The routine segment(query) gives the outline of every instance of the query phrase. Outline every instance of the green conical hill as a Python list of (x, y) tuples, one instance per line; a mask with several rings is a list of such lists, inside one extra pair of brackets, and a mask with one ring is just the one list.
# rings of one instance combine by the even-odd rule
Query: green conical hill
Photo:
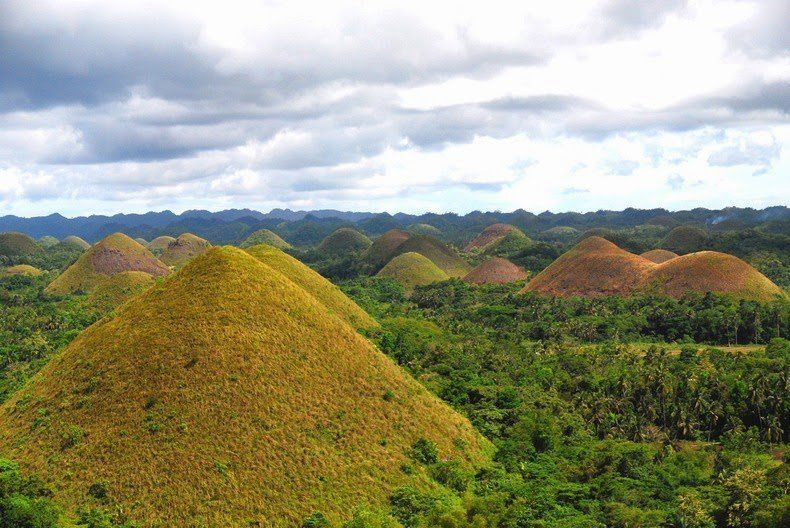
[(318, 251), (330, 255), (344, 255), (350, 252), (357, 252), (367, 250), (371, 245), (371, 240), (364, 234), (352, 228), (343, 227), (336, 230), (327, 236), (318, 247)]
[(214, 248), (187, 264), (181, 271), (121, 306), (114, 315), (88, 328), (0, 408), (0, 452), (19, 461), (22, 469), (42, 476), (53, 490), (55, 500), (72, 510), (97, 504), (89, 495), (91, 483), (101, 483), (106, 491), (104, 506), (126, 512), (142, 526), (295, 526), (314, 511), (322, 511), (332, 522), (348, 516), (358, 504), (384, 505), (395, 487), (428, 485), (421, 470), (409, 475), (401, 469), (414, 442), (423, 437), (436, 442), (441, 457), (460, 460), (464, 465), (484, 461), (488, 447), (465, 419), (441, 402), (310, 294), (272, 268), (238, 248)]
[(446, 273), (450, 277), (460, 278), (464, 276), (473, 268), (451, 248), (434, 237), (427, 235), (413, 235), (397, 247), (392, 257), (402, 254), (410, 252), (418, 253), (428, 258), (440, 269)]
[(89, 243), (80, 237), (73, 235), (69, 235), (62, 240), (62, 244), (72, 246), (85, 250), (89, 249), (91, 246)]
[(0, 256), (11, 257), (20, 257), (32, 255), (42, 249), (34, 239), (25, 234), (17, 232), (4, 232), (0, 234)]
[(56, 238), (52, 236), (44, 236), (40, 238), (39, 238), (38, 242), (42, 247), (47, 248), (57, 245), (60, 241)]
[(415, 287), (430, 284), (449, 279), (449, 276), (426, 257), (418, 253), (412, 252), (408, 252), (397, 256), (385, 265), (377, 274), (378, 277), (390, 278), (403, 285), (407, 292), (411, 292)]
[(154, 276), (162, 276), (169, 273), (169, 269), (161, 262), (152, 255), (150, 251), (122, 233), (116, 233), (106, 237), (80, 256), (77, 260), (51, 283), (47, 287), (45, 292), (55, 294), (62, 294), (91, 291), (108, 277), (126, 271), (141, 271)]
[(421, 235), (430, 235), (438, 238), (442, 236), (442, 231), (436, 227), (429, 224), (421, 223), (416, 223), (408, 226), (407, 230), (409, 233)]
[(356, 329), (372, 328), (378, 325), (369, 315), (350, 299), (336, 286), (316, 272), (296, 259), (280, 250), (271, 246), (263, 244), (247, 248), (247, 252), (268, 266), (276, 270), (317, 298), (332, 313), (347, 321)]
[(240, 248), (246, 248), (261, 244), (266, 244), (281, 249), (288, 249), (292, 246), (275, 233), (267, 229), (261, 229), (252, 233), (241, 243)]

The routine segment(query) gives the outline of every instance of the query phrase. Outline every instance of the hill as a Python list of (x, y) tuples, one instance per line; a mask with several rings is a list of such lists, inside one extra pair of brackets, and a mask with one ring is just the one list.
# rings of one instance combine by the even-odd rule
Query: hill
[(514, 255), (533, 244), (532, 240), (519, 230), (510, 230), (505, 236), (495, 240), (484, 247), (482, 251), (484, 255), (505, 257)]
[(15, 232), (0, 233), (0, 256), (13, 257), (20, 257), (33, 255), (41, 250), (41, 248), (34, 239), (22, 233)]
[(681, 255), (701, 250), (705, 248), (709, 240), (709, 235), (704, 229), (692, 226), (678, 226), (669, 232), (662, 242), (661, 246), (665, 249), (669, 250)]
[(370, 239), (362, 233), (354, 229), (346, 227), (341, 227), (328, 235), (317, 248), (319, 252), (329, 255), (344, 255), (350, 252), (356, 252), (363, 251), (369, 248), (372, 244)]
[(167, 265), (176, 268), (180, 267), (193, 258), (205, 252), (211, 245), (208, 241), (193, 234), (189, 233), (183, 233), (170, 243), (160, 257), (160, 260)]
[(584, 239), (532, 279), (522, 291), (561, 296), (591, 296), (621, 294), (628, 294), (641, 285), (655, 264), (644, 258), (626, 251), (605, 239), (594, 235)]
[(72, 246), (85, 250), (89, 249), (91, 246), (88, 242), (78, 236), (73, 235), (69, 235), (62, 240), (62, 244)]
[(44, 236), (39, 238), (38, 242), (42, 247), (47, 248), (57, 245), (60, 241), (56, 238), (52, 236)]
[(529, 275), (520, 268), (511, 262), (503, 258), (497, 257), (492, 257), (479, 265), (463, 278), (464, 281), (477, 284), (506, 283), (527, 279)]
[(86, 292), (92, 290), (108, 277), (126, 271), (142, 271), (154, 276), (162, 276), (169, 273), (169, 269), (151, 254), (151, 252), (124, 234), (118, 233), (106, 237), (80, 256), (77, 260), (51, 283), (44, 289), (48, 293), (60, 295), (82, 291)]
[(496, 223), (487, 227), (464, 248), (464, 252), (469, 252), (477, 249), (481, 249), (496, 241), (501, 239), (511, 231), (518, 231), (523, 235), (519, 229), (513, 225), (501, 223)]
[(149, 246), (149, 242), (143, 238), (140, 237), (133, 239), (140, 244), (145, 247), (147, 247)]
[(245, 248), (251, 247), (260, 244), (266, 244), (281, 249), (286, 249), (291, 248), (291, 245), (289, 244), (274, 232), (268, 229), (260, 229), (250, 234), (241, 244), (240, 247)]
[(403, 472), (411, 447), (420, 437), (436, 443), (440, 457), (459, 461), (463, 468), (485, 460), (488, 447), (466, 420), (416, 382), (342, 320), (329, 314), (316, 298), (272, 268), (238, 248), (213, 248), (186, 265), (181, 271), (121, 306), (114, 315), (88, 328), (0, 408), (0, 451), (20, 462), (21, 469), (41, 475), (54, 491), (54, 499), (72, 510), (97, 504), (91, 483), (101, 486), (107, 508), (127, 512), (143, 526), (295, 526), (316, 510), (336, 522), (349, 515), (358, 504), (384, 505), (393, 489), (404, 485), (426, 487), (423, 471)]
[(43, 274), (43, 271), (33, 266), (25, 264), (20, 264), (0, 269), (0, 275), (5, 274), (12, 275), (35, 276), (39, 276)]
[(442, 231), (436, 227), (429, 224), (421, 223), (416, 223), (408, 226), (407, 229), (408, 232), (414, 234), (430, 235), (439, 238), (442, 236)]
[(647, 287), (656, 289), (661, 292), (674, 297), (680, 297), (691, 291), (701, 293), (712, 292), (730, 295), (739, 299), (766, 301), (783, 294), (782, 290), (767, 278), (747, 263), (732, 255), (711, 251), (703, 251), (674, 258), (659, 265), (651, 272), (645, 283)]
[(449, 279), (449, 276), (426, 257), (418, 253), (412, 252), (408, 252), (399, 255), (390, 260), (375, 276), (390, 278), (403, 285), (407, 293), (410, 293), (415, 287), (434, 283)]
[(271, 268), (280, 273), (310, 293), (332, 313), (348, 322), (355, 328), (359, 329), (375, 327), (379, 325), (363, 310), (343, 293), (339, 288), (304, 264), (280, 250), (271, 246), (261, 244), (247, 249), (248, 253)]
[(166, 250), (170, 243), (174, 242), (176, 240), (173, 236), (162, 235), (164, 236), (159, 236), (151, 240), (148, 245), (148, 248), (156, 255), (160, 254)]
[(375, 268), (379, 268), (391, 259), (398, 247), (412, 235), (408, 232), (400, 229), (393, 229), (386, 232), (374, 240), (368, 250), (365, 256), (366, 261)]
[(397, 247), (392, 257), (409, 252), (416, 252), (430, 259), (435, 265), (449, 276), (459, 278), (463, 277), (471, 270), (471, 266), (464, 260), (451, 248), (434, 237), (427, 235), (413, 235)]
[(659, 249), (655, 249), (645, 252), (640, 255), (650, 261), (659, 264), (665, 262), (678, 256), (676, 253), (667, 250)]

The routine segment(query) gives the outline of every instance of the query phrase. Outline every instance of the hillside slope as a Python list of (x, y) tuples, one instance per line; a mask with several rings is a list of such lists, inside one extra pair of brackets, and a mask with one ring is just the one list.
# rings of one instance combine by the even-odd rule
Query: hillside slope
[(246, 249), (248, 253), (268, 266), (274, 269), (307, 291), (316, 298), (331, 312), (350, 323), (353, 327), (359, 329), (375, 327), (379, 324), (341, 291), (338, 287), (304, 264), (279, 249), (263, 244)]
[(42, 475), (54, 490), (56, 500), (72, 509), (97, 504), (89, 495), (90, 483), (103, 483), (106, 505), (126, 511), (143, 526), (294, 526), (311, 513), (321, 511), (334, 521), (348, 516), (359, 503), (383, 504), (392, 490), (399, 485), (427, 485), (419, 471), (409, 475), (401, 470), (411, 445), (422, 436), (436, 443), (442, 457), (459, 460), (464, 465), (485, 461), (486, 444), (463, 417), (438, 400), (342, 320), (329, 314), (315, 297), (267, 265), (237, 248), (214, 248), (186, 265), (181, 271), (123, 305), (114, 316), (91, 326), (0, 408), (0, 451), (20, 461), (22, 469)]
[(407, 293), (410, 293), (415, 287), (430, 284), (449, 279), (449, 276), (426, 257), (418, 253), (412, 252), (408, 252), (397, 256), (385, 265), (375, 276), (381, 277), (390, 278), (403, 285)]

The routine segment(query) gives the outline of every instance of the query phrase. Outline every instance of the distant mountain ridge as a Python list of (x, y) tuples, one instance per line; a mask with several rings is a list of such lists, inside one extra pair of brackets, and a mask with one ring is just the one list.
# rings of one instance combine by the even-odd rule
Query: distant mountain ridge
[(0, 232), (19, 231), (32, 237), (53, 236), (61, 239), (68, 235), (77, 235), (92, 243), (114, 232), (122, 232), (134, 238), (141, 237), (149, 240), (162, 235), (177, 236), (188, 231), (204, 238), (215, 244), (237, 243), (256, 230), (268, 228), (293, 245), (315, 245), (339, 227), (353, 227), (370, 236), (378, 236), (392, 229), (404, 229), (415, 222), (434, 226), (444, 233), (447, 240), (454, 241), (472, 237), (491, 224), (500, 223), (512, 224), (527, 233), (535, 233), (557, 227), (572, 227), (582, 231), (596, 227), (621, 228), (637, 226), (660, 220), (664, 223), (701, 225), (712, 231), (761, 227), (768, 231), (784, 233), (790, 231), (790, 208), (782, 205), (760, 209), (731, 207), (715, 210), (700, 208), (672, 212), (665, 209), (640, 209), (628, 208), (622, 211), (601, 210), (583, 213), (545, 211), (536, 215), (521, 208), (511, 212), (488, 212), (474, 211), (464, 215), (453, 213), (397, 214), (343, 211), (329, 209), (309, 210), (274, 209), (266, 213), (250, 209), (231, 209), (220, 211), (188, 210), (178, 215), (169, 210), (139, 214), (94, 215), (68, 218), (58, 213), (28, 218), (10, 215), (0, 217)]

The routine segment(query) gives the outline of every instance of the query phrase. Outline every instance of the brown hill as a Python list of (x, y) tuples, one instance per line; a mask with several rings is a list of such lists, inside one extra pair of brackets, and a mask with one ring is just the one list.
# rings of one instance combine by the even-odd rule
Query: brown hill
[(141, 271), (156, 277), (167, 275), (171, 271), (161, 262), (152, 255), (150, 251), (122, 233), (116, 233), (106, 237), (80, 256), (75, 263), (68, 268), (51, 283), (47, 287), (45, 292), (55, 294), (64, 294), (82, 291), (86, 292), (91, 290), (108, 277), (126, 271)]
[(143, 526), (295, 526), (315, 510), (337, 523), (359, 504), (384, 505), (394, 488), (405, 485), (425, 488), (427, 482), (421, 471), (403, 472), (411, 445), (422, 436), (436, 443), (441, 457), (459, 461), (464, 468), (486, 460), (487, 445), (466, 420), (426, 390), (340, 318), (332, 316), (315, 297), (273, 269), (238, 248), (213, 248), (186, 265), (181, 271), (121, 306), (114, 315), (88, 328), (0, 408), (0, 452), (19, 461), (22, 469), (41, 475), (54, 492), (54, 499), (72, 510), (97, 504), (90, 496), (91, 483), (102, 483), (106, 508), (124, 511)]
[(489, 284), (496, 283), (500, 284), (518, 281), (527, 279), (529, 275), (523, 270), (508, 260), (498, 257), (492, 257), (475, 268), (463, 278), (463, 281), (478, 284)]
[(512, 231), (516, 231), (521, 232), (518, 228), (509, 224), (497, 223), (487, 227), (464, 248), (465, 253), (478, 249), (484, 248), (493, 242), (499, 240)]
[(532, 279), (521, 292), (535, 292), (543, 294), (561, 296), (594, 296), (620, 294), (628, 294), (642, 284), (655, 264), (644, 258), (621, 249), (611, 242), (600, 237), (592, 236), (584, 239)]
[(391, 259), (400, 244), (406, 241), (411, 235), (410, 233), (400, 229), (391, 229), (374, 240), (368, 250), (365, 256), (366, 260), (375, 268), (382, 266)]
[(667, 250), (659, 249), (655, 249), (642, 253), (640, 256), (658, 264), (665, 262), (679, 256), (675, 253)]
[(190, 233), (184, 233), (168, 244), (167, 249), (160, 255), (160, 260), (167, 265), (176, 268), (180, 267), (193, 258), (205, 252), (211, 245), (207, 240)]
[(703, 251), (674, 258), (658, 265), (649, 275), (645, 282), (646, 287), (655, 288), (661, 292), (674, 297), (680, 297), (688, 292), (706, 293), (711, 292), (730, 295), (736, 298), (761, 301), (770, 300), (783, 293), (781, 289), (750, 265), (735, 256), (712, 251)]

